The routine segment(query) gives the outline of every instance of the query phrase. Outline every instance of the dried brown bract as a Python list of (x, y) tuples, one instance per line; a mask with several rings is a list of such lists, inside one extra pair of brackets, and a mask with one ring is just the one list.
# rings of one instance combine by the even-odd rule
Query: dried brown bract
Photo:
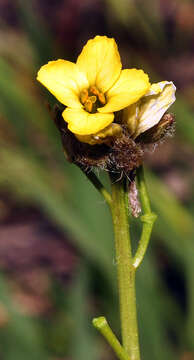
[(173, 114), (165, 114), (157, 125), (141, 134), (139, 137), (134, 140), (130, 136), (129, 131), (125, 125), (120, 124), (122, 127), (122, 133), (117, 137), (110, 138), (106, 143), (100, 144), (92, 145), (79, 141), (73, 133), (68, 130), (67, 125), (61, 115), (63, 110), (57, 106), (56, 106), (53, 113), (54, 120), (57, 127), (60, 132), (65, 155), (68, 161), (76, 164), (86, 170), (86, 171), (94, 167), (95, 167), (109, 171), (118, 173), (118, 176), (125, 174), (127, 176), (132, 173), (143, 163), (143, 156), (146, 148), (149, 148), (149, 144), (154, 144), (168, 136), (173, 134), (175, 126), (174, 127), (175, 122)]

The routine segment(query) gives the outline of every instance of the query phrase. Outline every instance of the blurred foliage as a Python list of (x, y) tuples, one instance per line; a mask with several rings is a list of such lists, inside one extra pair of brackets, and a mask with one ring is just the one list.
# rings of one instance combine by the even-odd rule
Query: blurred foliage
[[(96, 33), (106, 32), (117, 38), (126, 66), (140, 66), (149, 71), (153, 80), (167, 78), (178, 83), (180, 89), (176, 103), (173, 107), (177, 120), (177, 135), (174, 141), (169, 140), (171, 152), (168, 157), (168, 146), (163, 145), (167, 160), (163, 163), (160, 149), (148, 155), (148, 167), (147, 176), (152, 205), (158, 216), (147, 257), (138, 273), (137, 294), (143, 360), (154, 359), (161, 360), (194, 359), (194, 286), (193, 282), (194, 266), (194, 233), (191, 179), (194, 169), (192, 161), (194, 141), (193, 96), (194, 78), (189, 82), (179, 77), (180, 72), (187, 71), (183, 61), (184, 51), (191, 52), (192, 56), (191, 33), (188, 23), (189, 11), (182, 6), (194, 6), (192, 1), (121, 1), (83, 2), (82, 8), (77, 0), (59, 1), (52, 10), (52, 2), (16, 0), (12, 9), (15, 22), (13, 26), (9, 16), (1, 17), (0, 49), (0, 191), (8, 193), (22, 206), (37, 206), (66, 236), (67, 232), (79, 257), (79, 265), (75, 271), (70, 285), (65, 285), (51, 276), (50, 300), (53, 307), (51, 313), (39, 316), (22, 314), (22, 305), (15, 304), (9, 275), (2, 272), (0, 280), (0, 355), (3, 360), (42, 359), (90, 359), (113, 358), (113, 355), (92, 328), (90, 319), (95, 316), (106, 314), (110, 323), (119, 336), (116, 290), (116, 272), (114, 263), (113, 235), (110, 214), (103, 200), (79, 169), (65, 161), (62, 151), (59, 136), (50, 116), (48, 103), (53, 104), (55, 100), (36, 83), (35, 76), (40, 65), (53, 58), (64, 57), (74, 61), (83, 42)], [(168, 172), (176, 182), (177, 170), (180, 178), (183, 173), (188, 194), (186, 198), (168, 183), (165, 176)], [(11, 2), (4, 1), (0, 8), (3, 16), (5, 11), (11, 16)], [(188, 49), (180, 45), (180, 32), (184, 32)], [(140, 231), (136, 221), (132, 221), (135, 239)], [(83, 30), (84, 18), (88, 20), (88, 29)], [(89, 20), (93, 16), (100, 20), (99, 24)], [(107, 181), (106, 174), (99, 174), (102, 180)], [(70, 47), (72, 52), (76, 49), (76, 54), (70, 55)], [(182, 9), (184, 18), (179, 18)]]

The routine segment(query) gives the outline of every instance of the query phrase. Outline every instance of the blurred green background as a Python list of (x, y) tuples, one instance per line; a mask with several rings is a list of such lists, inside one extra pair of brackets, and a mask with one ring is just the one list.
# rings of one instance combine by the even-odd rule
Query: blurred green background
[[(118, 301), (117, 297), (112, 225), (109, 212), (102, 198), (75, 166), (67, 163), (64, 158), (59, 136), (49, 113), (49, 105), (54, 105), (55, 99), (35, 81), (38, 68), (49, 60), (60, 58), (75, 61), (85, 42), (96, 34), (114, 37), (118, 44), (124, 67), (139, 67), (149, 73), (151, 81), (173, 80), (177, 87), (177, 100), (171, 109), (176, 114), (177, 124), (176, 136), (146, 155), (147, 179), (153, 209), (158, 215), (148, 252), (137, 276), (137, 294), (142, 360), (194, 360), (194, 224), (193, 220), (194, 122), (194, 2), (187, 0), (57, 0), (14, 0), (0, 0), (0, 226), (0, 359), (5, 360), (104, 360), (116, 359), (111, 350), (91, 325), (92, 317), (105, 315), (115, 332), (119, 335)], [(133, 221), (133, 236), (136, 242), (140, 229), (139, 221)], [(106, 182), (106, 174), (99, 173), (101, 180)]]

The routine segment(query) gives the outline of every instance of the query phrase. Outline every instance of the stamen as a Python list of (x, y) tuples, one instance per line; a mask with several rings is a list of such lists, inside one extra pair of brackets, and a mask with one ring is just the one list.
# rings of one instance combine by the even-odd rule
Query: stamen
[(87, 100), (86, 101), (84, 105), (86, 110), (87, 111), (91, 113), (93, 108), (93, 104), (91, 100), (89, 99)]
[(95, 95), (98, 96), (99, 95), (99, 91), (96, 86), (92, 86), (90, 89), (90, 92)]
[(87, 102), (88, 96), (88, 90), (87, 89), (83, 89), (81, 92), (80, 97), (81, 103), (84, 104), (85, 104), (86, 100)]
[(106, 103), (106, 99), (104, 94), (100, 92), (98, 95), (98, 98), (100, 102), (104, 105)]
[(91, 93), (97, 96), (97, 97), (100, 102), (100, 103), (104, 105), (106, 103), (106, 99), (104, 94), (98, 90), (96, 86), (92, 86), (89, 90), (89, 93)]
[(102, 106), (106, 104), (106, 99), (105, 95), (101, 92), (100, 92), (96, 86), (92, 86), (88, 89), (83, 89), (80, 94), (80, 100), (81, 102), (84, 106), (85, 110), (91, 113), (95, 113), (97, 110), (97, 108)]

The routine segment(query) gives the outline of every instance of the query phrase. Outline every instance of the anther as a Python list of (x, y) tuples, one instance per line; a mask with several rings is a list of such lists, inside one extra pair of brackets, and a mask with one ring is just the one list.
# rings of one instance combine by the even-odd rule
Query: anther
[(80, 94), (80, 100), (81, 102), (84, 106), (85, 110), (91, 113), (95, 113), (97, 110), (97, 108), (105, 104), (106, 103), (106, 99), (104, 94), (98, 90), (99, 89), (95, 86), (92, 86), (88, 89), (83, 89)]
[(104, 105), (106, 102), (105, 95), (103, 93), (99, 93), (98, 96), (99, 101)]
[(86, 111), (91, 112), (92, 112), (93, 104), (91, 100), (90, 99), (86, 100), (85, 104), (84, 105), (84, 106), (86, 110)]
[(90, 89), (90, 93), (91, 93), (97, 96), (99, 95), (99, 90), (95, 87), (97, 86), (92, 86)]
[(96, 95), (101, 104), (105, 105), (104, 104), (106, 103), (106, 99), (104, 94), (98, 90), (96, 86), (92, 86), (89, 90), (89, 93)]
[(80, 97), (81, 103), (84, 104), (85, 104), (86, 100), (87, 102), (88, 96), (88, 90), (87, 89), (83, 89), (81, 92)]

